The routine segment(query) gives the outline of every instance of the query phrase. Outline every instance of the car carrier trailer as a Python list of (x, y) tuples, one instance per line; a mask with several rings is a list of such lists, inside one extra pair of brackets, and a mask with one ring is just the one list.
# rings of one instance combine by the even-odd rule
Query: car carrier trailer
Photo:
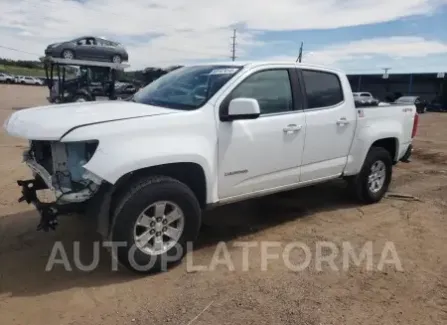
[[(51, 103), (62, 103), (79, 102), (101, 100), (113, 100), (117, 99), (115, 92), (116, 71), (122, 71), (131, 65), (128, 64), (81, 60), (46, 57), (40, 58), (44, 65), (46, 78), (46, 83), (49, 90), (49, 95), (46, 99)], [(67, 67), (77, 67), (81, 72), (80, 76), (73, 78), (67, 79)], [(92, 81), (88, 74), (90, 73), (98, 73), (104, 76), (100, 82), (102, 86), (92, 85)], [(99, 91), (98, 97), (98, 87), (103, 91)]]

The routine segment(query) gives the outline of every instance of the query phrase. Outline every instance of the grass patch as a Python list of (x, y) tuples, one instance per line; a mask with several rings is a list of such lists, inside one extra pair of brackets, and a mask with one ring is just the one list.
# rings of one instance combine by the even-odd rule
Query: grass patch
[(0, 64), (0, 72), (3, 72), (8, 73), (14, 75), (33, 76), (34, 77), (45, 77), (45, 71), (44, 69), (32, 68), (28, 68), (17, 66), (8, 65), (4, 65)]

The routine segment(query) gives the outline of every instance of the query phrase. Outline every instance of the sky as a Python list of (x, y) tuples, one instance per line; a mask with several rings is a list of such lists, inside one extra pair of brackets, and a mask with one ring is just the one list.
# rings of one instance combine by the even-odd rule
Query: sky
[(390, 68), (390, 73), (405, 72), (447, 72), (447, 0), (234, 0), (9, 0), (0, 0), (0, 58), (34, 60), (43, 55), (45, 47), (49, 44), (86, 35), (102, 36), (121, 43), (128, 49), (130, 70), (152, 66), (161, 67), (199, 62), (224, 61), (230, 60), (233, 29), (237, 29), (236, 60), (296, 61), (300, 43), (304, 41), (303, 62), (326, 65), (342, 69), (349, 73), (381, 73), (384, 68)]

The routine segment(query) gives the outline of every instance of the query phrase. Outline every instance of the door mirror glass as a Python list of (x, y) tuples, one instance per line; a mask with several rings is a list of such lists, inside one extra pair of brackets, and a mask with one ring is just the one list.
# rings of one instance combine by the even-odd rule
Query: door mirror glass
[(248, 98), (237, 98), (230, 101), (228, 109), (228, 114), (224, 119), (230, 121), (240, 119), (254, 119), (260, 116), (260, 107), (258, 102), (256, 99)]

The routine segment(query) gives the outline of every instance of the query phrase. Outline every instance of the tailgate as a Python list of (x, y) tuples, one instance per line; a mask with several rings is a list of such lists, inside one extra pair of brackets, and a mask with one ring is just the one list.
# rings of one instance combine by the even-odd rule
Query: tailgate
[(406, 144), (411, 143), (413, 134), (413, 129), (416, 112), (416, 108), (415, 105), (394, 105), (390, 107), (396, 106), (395, 107), (395, 109), (402, 112), (403, 116), (403, 123), (402, 125), (403, 129), (402, 140), (402, 144)]

